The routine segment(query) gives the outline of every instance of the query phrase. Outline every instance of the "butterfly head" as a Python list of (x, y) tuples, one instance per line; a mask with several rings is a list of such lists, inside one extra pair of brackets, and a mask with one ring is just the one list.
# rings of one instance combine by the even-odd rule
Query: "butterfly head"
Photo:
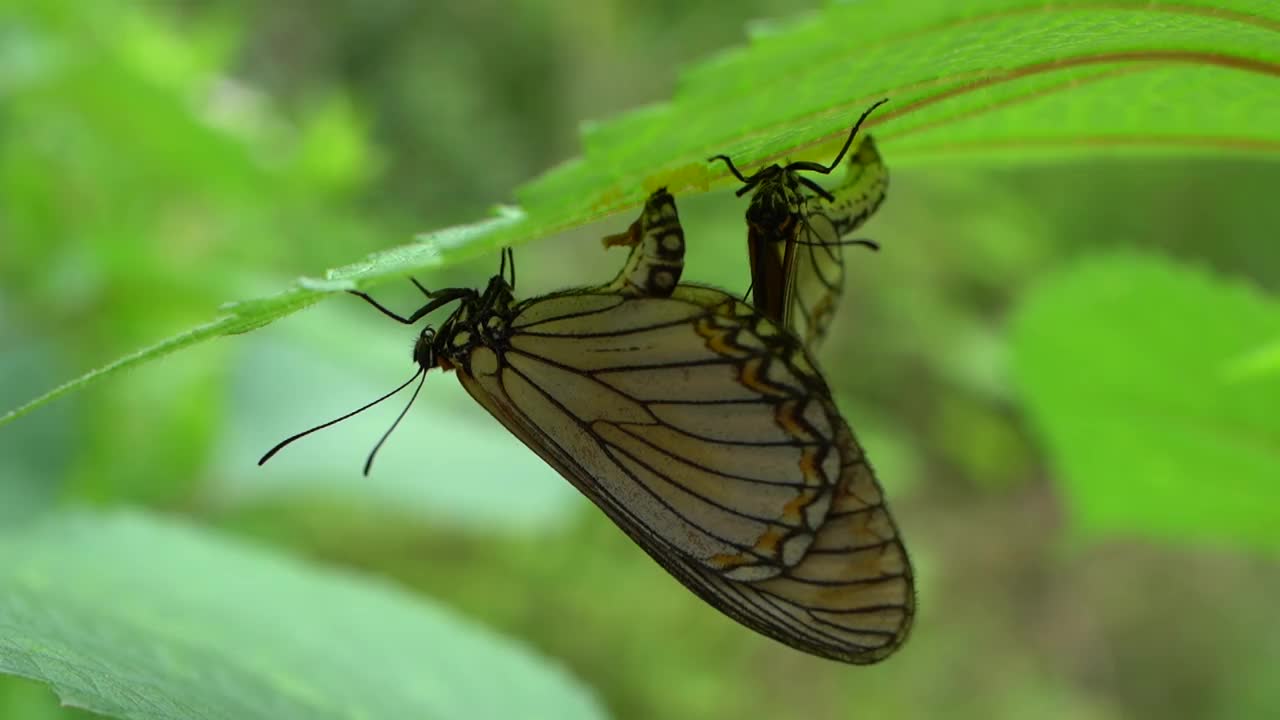
[(428, 326), (423, 328), (415, 342), (413, 353), (413, 360), (424, 373), (440, 364), (438, 360), (439, 355), (436, 348), (436, 343), (438, 335), (434, 327)]
[(504, 249), (502, 266), (482, 294), (471, 288), (452, 288), (430, 291), (411, 278), (413, 283), (429, 300), (406, 318), (383, 306), (363, 291), (353, 290), (348, 291), (369, 303), (383, 314), (405, 325), (411, 325), (435, 311), (456, 303), (452, 312), (437, 329), (429, 324), (420, 330), (414, 342), (412, 357), (417, 369), (414, 375), (394, 390), (363, 406), (338, 418), (293, 435), (271, 448), (259, 461), (260, 465), (266, 462), (283, 448), (306, 436), (352, 417), (388, 399), (414, 382), (418, 383), (409, 402), (369, 454), (363, 472), (368, 475), (378, 450), (405, 415), (420, 391), (427, 375), (434, 368), (451, 370), (460, 365), (465, 366), (473, 349), (480, 343), (496, 347), (506, 341), (512, 311), (515, 276), (514, 259), (510, 249)]

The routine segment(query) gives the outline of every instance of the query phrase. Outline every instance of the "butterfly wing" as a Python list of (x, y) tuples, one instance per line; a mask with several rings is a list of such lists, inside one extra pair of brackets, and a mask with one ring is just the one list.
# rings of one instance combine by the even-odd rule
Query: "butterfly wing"
[(587, 291), (521, 302), (504, 348), (480, 347), (459, 363), (487, 394), (504, 399), (525, 430), (516, 435), (555, 435), (549, 454), (571, 462), (578, 468), (569, 478), (599, 504), (622, 507), (667, 544), (707, 568), (738, 579), (771, 577), (803, 556), (825, 516), (841, 466), (833, 443), (839, 415), (815, 398), (826, 395), (826, 387), (804, 358), (778, 358), (764, 337), (743, 333), (740, 321), (688, 298), (706, 299), (683, 286), (669, 298), (637, 298)]
[(850, 662), (874, 662), (900, 644), (910, 623), (913, 601), (910, 566), (870, 469), (806, 353), (796, 340), (751, 308), (714, 289), (680, 285), (669, 298), (632, 297), (589, 290), (520, 302), (504, 347), (479, 347), (452, 361), (466, 390), (485, 408), (588, 497), (665, 568), (707, 601), (751, 628), (809, 652)]
[[(843, 292), (844, 274), (843, 249), (831, 218), (820, 210), (807, 212), (797, 226), (798, 230), (795, 240), (786, 244), (785, 258), (786, 264), (782, 274), (786, 281), (782, 290), (783, 322), (811, 352), (816, 352), (827, 335)], [(822, 198), (814, 197), (809, 199), (809, 204), (816, 205), (822, 202)]]
[(794, 332), (811, 352), (816, 351), (826, 337), (842, 294), (844, 279), (843, 244), (879, 208), (885, 197), (888, 185), (888, 170), (871, 137), (866, 135), (849, 155), (844, 183), (830, 191), (834, 199), (830, 200), (815, 195), (807, 197), (794, 237), (785, 250), (774, 250), (785, 254), (782, 276), (786, 280), (783, 292), (784, 324)]
[(650, 553), (684, 584), (709, 603), (748, 627), (800, 650), (823, 657), (855, 664), (870, 664), (887, 658), (907, 639), (915, 614), (914, 572), (873, 472), (851, 434), (843, 434), (840, 444), (845, 464), (828, 517), (803, 561), (778, 576), (757, 583), (734, 583), (687, 566), (673, 567), (674, 563)]

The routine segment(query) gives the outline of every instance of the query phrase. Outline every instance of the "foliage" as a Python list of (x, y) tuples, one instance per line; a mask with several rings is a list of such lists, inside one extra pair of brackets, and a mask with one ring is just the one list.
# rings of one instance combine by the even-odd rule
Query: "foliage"
[[(1099, 145), (1151, 146), (1172, 153), (1188, 147), (1280, 152), (1280, 135), (1268, 98), (1280, 65), (1273, 9), (1264, 3), (1248, 2), (1211, 12), (1157, 3), (1118, 9), (1087, 2), (1044, 7), (1037, 3), (989, 0), (975, 4), (928, 3), (927, 9), (900, 5), (897, 12), (864, 3), (836, 6), (811, 20), (766, 32), (754, 46), (689, 70), (676, 100), (590, 128), (583, 139), (585, 156), (548, 173), (517, 192), (523, 206), (496, 219), (424, 234), (416, 245), (397, 248), (325, 273), (325, 283), (302, 278), (292, 290), (261, 300), (230, 304), (221, 318), (109, 365), (49, 393), (49, 400), (96, 378), (210, 338), (255, 329), (319, 300), (322, 295), (433, 267), (579, 226), (608, 214), (634, 208), (650, 189), (664, 185), (676, 192), (704, 188), (727, 172), (704, 161), (717, 150), (751, 163), (771, 160), (843, 137), (847, 119), (878, 96), (895, 97), (896, 107), (869, 121), (888, 154), (924, 164), (961, 149), (975, 154), (1013, 146), (1025, 161), (1047, 144), (1058, 156), (1091, 152)], [(0, 425), (46, 400), (42, 399), (0, 418)], [(911, 137), (900, 152), (895, 143), (905, 135)]]
[(1280, 335), (1280, 305), (1252, 289), (1153, 258), (1125, 255), (1099, 257), (1050, 279), (1028, 297), (1014, 322), (1013, 361), (1030, 413), (1042, 431), (1072, 506), (1072, 518), (1090, 533), (1139, 531), (1183, 543), (1229, 540), (1260, 548), (1280, 549), (1280, 529), (1275, 522), (1276, 469), (1280, 467), (1280, 375), (1266, 370), (1266, 344)]
[[(433, 6), (408, 0), (173, 4), (25, 2), (0, 9), (0, 409), (19, 408), (0, 418), (0, 670), (49, 683), (72, 708), (58, 708), (35, 682), (0, 679), (0, 717), (82, 717), (76, 706), (123, 717), (512, 716), (600, 716), (591, 695), (541, 659), (476, 627), (479, 622), (561, 661), (619, 717), (1264, 717), (1280, 714), (1280, 638), (1267, 620), (1280, 585), (1275, 559), (1277, 347), (1275, 288), (1280, 286), (1276, 93), (1280, 16), (1268, 2), (847, 2), (787, 21), (752, 24), (749, 44), (728, 51), (748, 15), (793, 13), (793, 4), (763, 0), (704, 8), (607, 2), (560, 14), (540, 4)], [(657, 184), (680, 195), (692, 278), (744, 290), (742, 205), (712, 153), (729, 152), (745, 170), (781, 157), (827, 158), (852, 117), (882, 95), (892, 98), (870, 126), (894, 173), (889, 200), (869, 225), (883, 252), (850, 255), (848, 297), (821, 361), (843, 409), (881, 475), (921, 574), (919, 629), (900, 657), (857, 672), (797, 654), (745, 632), (681, 589), (445, 377), (434, 376), (367, 480), (358, 465), (390, 418), (363, 416), (256, 469), (252, 462), (277, 438), (366, 402), (407, 373), (410, 337), (353, 302), (316, 303), (357, 284), (404, 308), (417, 298), (388, 280), (419, 271), (433, 287), (482, 283), (495, 247), (542, 239), (521, 256), (521, 295), (605, 279), (619, 258), (594, 249)], [(517, 184), (575, 151), (572, 124), (589, 115), (578, 157)], [(454, 224), (403, 246), (385, 249), (417, 227)], [(468, 223), (505, 196), (519, 203)], [(40, 390), (94, 369), (23, 406)]]
[[(460, 716), (597, 718), (603, 716), (588, 694), (539, 660), (448, 613), (369, 579), (315, 569), (193, 528), (144, 515), (64, 513), (0, 537), (0, 658), (0, 670), (49, 682), (67, 705), (124, 718), (316, 718), (389, 717), (451, 718)], [(494, 680), (500, 678), (503, 692), (494, 692)]]

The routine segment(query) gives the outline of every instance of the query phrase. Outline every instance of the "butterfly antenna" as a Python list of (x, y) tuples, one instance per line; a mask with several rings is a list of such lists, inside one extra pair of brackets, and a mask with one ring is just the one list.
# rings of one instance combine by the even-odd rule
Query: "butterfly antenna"
[(842, 148), (839, 153), (833, 161), (825, 170), (825, 175), (837, 168), (844, 157), (852, 143), (855, 136), (863, 123), (873, 111), (882, 105), (888, 102), (888, 98), (883, 98), (875, 103), (865, 110), (857, 120), (851, 130)]
[[(720, 154), (708, 158), (707, 162), (713, 162), (717, 160), (723, 161), (733, 176), (741, 182), (749, 186), (753, 184), (749, 178), (743, 176), (732, 160), (726, 155)], [(739, 195), (743, 194), (740, 191)]]
[(888, 102), (888, 97), (878, 101), (862, 113), (851, 129), (842, 148), (830, 165), (825, 166), (819, 163), (808, 161), (803, 161), (788, 163), (787, 170), (801, 170), (820, 173), (826, 175), (831, 173), (838, 167), (848, 151), (858, 131), (865, 120), (878, 107)]
[(421, 374), (425, 376), (425, 371), (421, 370), (400, 386), (375, 400), (355, 410), (335, 419), (316, 426), (285, 439), (272, 448), (258, 461), (258, 466), (262, 465), (286, 446), (303, 437), (336, 424), (356, 415), (388, 399), (402, 390)]
[[(363, 475), (368, 476), (377, 453), (382, 446), (401, 421), (415, 401), (425, 381), (426, 373), (425, 368), (413, 377), (422, 376), (409, 401), (390, 427), (379, 440), (370, 453), (364, 466)], [(411, 378), (400, 389), (408, 385), (415, 378)]]

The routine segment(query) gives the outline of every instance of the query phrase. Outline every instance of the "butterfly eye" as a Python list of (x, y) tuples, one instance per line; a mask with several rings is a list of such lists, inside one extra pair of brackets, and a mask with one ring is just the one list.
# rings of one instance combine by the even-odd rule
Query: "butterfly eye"
[(436, 337), (436, 333), (434, 329), (430, 327), (426, 327), (421, 332), (415, 343), (413, 354), (413, 360), (419, 367), (425, 370), (435, 366), (435, 356), (434, 345)]

